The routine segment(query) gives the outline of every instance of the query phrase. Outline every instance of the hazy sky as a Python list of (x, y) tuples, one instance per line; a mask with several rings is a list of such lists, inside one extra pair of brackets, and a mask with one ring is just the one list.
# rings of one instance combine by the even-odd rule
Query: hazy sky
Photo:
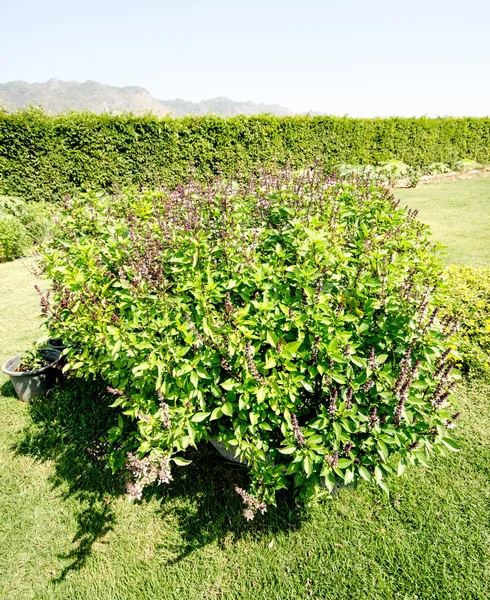
[(54, 0), (0, 0), (0, 82), (20, 79), (30, 82), (40, 82), (52, 78), (81, 81), (94, 80), (113, 85), (138, 85), (146, 88), (158, 99), (182, 98), (195, 101), (216, 96), (281, 104), (297, 111), (315, 110), (331, 114), (349, 114), (354, 116), (399, 115), (490, 115), (490, 1), (392, 0), (248, 0), (131, 0), (84, 0), (77, 2)]

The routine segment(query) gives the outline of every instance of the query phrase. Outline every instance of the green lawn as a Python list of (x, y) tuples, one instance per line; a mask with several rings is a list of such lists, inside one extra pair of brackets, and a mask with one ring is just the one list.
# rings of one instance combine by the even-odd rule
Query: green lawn
[(447, 246), (447, 255), (446, 260), (447, 264), (490, 266), (490, 178), (476, 178), (465, 180), (459, 180), (428, 185), (421, 185), (416, 188), (395, 190), (395, 195), (402, 200), (402, 205), (407, 205), (411, 208), (419, 209), (419, 219), (431, 226), (434, 238)]
[[(233, 482), (246, 484), (246, 471), (223, 460), (205, 444), (189, 467), (177, 470), (173, 484), (156, 490), (141, 503), (131, 504), (124, 499), (122, 482), (113, 478), (87, 451), (113, 415), (99, 399), (96, 387), (68, 382), (44, 398), (27, 405), (15, 399), (11, 385), (0, 374), (0, 404), (3, 416), (0, 429), (0, 599), (168, 600), (234, 599), (238, 600), (359, 599), (445, 600), (490, 599), (490, 383), (478, 382), (459, 385), (456, 407), (462, 412), (458, 433), (463, 451), (432, 462), (428, 469), (410, 469), (404, 477), (390, 480), (391, 498), (365, 486), (341, 491), (332, 499), (326, 498), (306, 512), (299, 510), (288, 496), (280, 497), (280, 507), (249, 525), (242, 519), (240, 502), (232, 490)], [(28, 260), (0, 265), (0, 361), (21, 350), (39, 335), (38, 304)], [(432, 189), (428, 187), (403, 192), (404, 199), (433, 215), (427, 204)], [(470, 257), (475, 250), (473, 237), (458, 239), (460, 255)], [(433, 198), (437, 198), (442, 185), (448, 190), (461, 189), (458, 182), (432, 186)]]

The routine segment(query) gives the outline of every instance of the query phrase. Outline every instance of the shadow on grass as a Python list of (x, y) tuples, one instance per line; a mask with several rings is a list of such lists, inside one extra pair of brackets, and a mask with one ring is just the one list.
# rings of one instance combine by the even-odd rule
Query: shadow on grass
[(9, 380), (5, 382), (0, 386), (0, 395), (7, 398), (17, 398), (17, 396), (14, 388), (10, 380)]
[[(113, 476), (98, 456), (105, 452), (99, 441), (116, 422), (118, 411), (108, 407), (114, 401), (112, 396), (108, 397), (103, 385), (74, 380), (64, 380), (45, 397), (32, 400), (28, 405), (31, 421), (22, 432), (16, 450), (19, 454), (33, 457), (41, 461), (51, 460), (54, 465), (53, 486), (61, 489), (64, 498), (74, 498), (82, 508), (78, 516), (78, 530), (72, 542), (77, 545), (70, 553), (58, 556), (69, 563), (53, 581), (62, 582), (70, 571), (82, 569), (96, 544), (114, 528), (116, 517), (110, 500), (125, 493), (123, 475)], [(216, 541), (223, 546), (244, 536), (257, 537), (279, 531), (290, 531), (299, 528), (303, 515), (288, 494), (279, 495), (278, 508), (256, 518), (253, 523), (247, 523), (242, 515), (244, 505), (234, 490), (235, 484), (247, 490), (249, 483), (246, 467), (224, 460), (211, 445), (202, 443), (198, 450), (192, 449), (185, 456), (193, 461), (185, 468), (174, 467), (171, 485), (148, 488), (145, 492), (145, 500), (153, 499), (158, 502), (161, 517), (174, 521), (180, 534), (179, 546), (172, 562), (177, 562), (196, 550)]]
[[(77, 517), (78, 528), (73, 541), (77, 546), (69, 553), (58, 557), (70, 562), (53, 581), (58, 582), (65, 578), (69, 571), (81, 569), (90, 555), (93, 545), (113, 528), (115, 516), (109, 504), (110, 498), (122, 493), (122, 486), (119, 480), (111, 476), (97, 456), (97, 440), (105, 434), (115, 416), (108, 407), (109, 402), (102, 386), (75, 380), (63, 380), (44, 397), (35, 398), (29, 402), (28, 408), (31, 421), (23, 430), (16, 448), (18, 454), (31, 456), (41, 461), (51, 460), (55, 468), (51, 482), (54, 488), (60, 487), (64, 498), (74, 498), (81, 508)], [(88, 451), (95, 448), (95, 456)]]
[(291, 532), (299, 528), (306, 517), (304, 509), (295, 505), (292, 495), (283, 490), (277, 494), (278, 508), (270, 507), (264, 515), (258, 514), (252, 522), (247, 522), (243, 516), (244, 503), (234, 490), (235, 485), (247, 490), (250, 482), (246, 467), (225, 459), (209, 444), (201, 443), (198, 450), (192, 449), (185, 456), (193, 462), (185, 468), (174, 469), (174, 480), (160, 501), (160, 514), (172, 522), (177, 522), (181, 540), (175, 556), (169, 563), (174, 564), (185, 558), (193, 552), (209, 544), (216, 542), (223, 548), (242, 538), (254, 539), (280, 532)]

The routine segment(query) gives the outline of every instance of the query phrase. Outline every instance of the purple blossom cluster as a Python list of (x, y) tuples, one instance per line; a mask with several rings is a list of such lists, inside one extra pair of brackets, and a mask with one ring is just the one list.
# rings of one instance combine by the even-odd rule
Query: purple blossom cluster
[(120, 396), (124, 395), (124, 391), (123, 391), (119, 389), (108, 386), (106, 388), (107, 392), (111, 394), (116, 396)]
[(394, 423), (397, 427), (401, 424), (405, 403), (408, 398), (411, 385), (416, 377), (421, 363), (420, 359), (416, 359), (415, 363), (412, 365), (411, 353), (413, 347), (409, 346), (404, 355), (400, 363), (400, 370), (398, 378), (394, 386), (393, 391), (398, 401), (394, 414)]
[(257, 368), (253, 359), (252, 345), (249, 340), (246, 340), (245, 353), (247, 365), (250, 373), (253, 378), (261, 383), (265, 383), (264, 377), (260, 373)]
[(300, 427), (298, 421), (297, 417), (295, 413), (291, 413), (291, 420), (293, 428), (293, 432), (297, 443), (299, 447), (304, 447), (306, 444), (306, 442)]
[(369, 421), (371, 430), (372, 429), (374, 429), (379, 423), (380, 422), (377, 414), (378, 410), (376, 406), (372, 406), (370, 410), (370, 414)]
[(267, 507), (264, 503), (254, 496), (250, 494), (241, 488), (235, 485), (234, 489), (237, 494), (240, 495), (247, 508), (243, 512), (244, 517), (249, 521), (253, 520), (258, 511), (263, 514), (267, 511)]
[(318, 359), (319, 345), (319, 344), (321, 340), (321, 336), (317, 335), (314, 340), (312, 347), (311, 363), (314, 365), (317, 364)]
[(332, 455), (328, 457), (328, 462), (331, 468), (337, 468), (338, 466), (339, 454), (338, 450), (335, 450), (332, 454)]
[(346, 410), (348, 410), (348, 411), (352, 409), (352, 404), (354, 393), (352, 386), (349, 386), (347, 391), (346, 398)]
[(135, 455), (131, 453), (126, 454), (127, 459), (125, 465), (132, 478), (126, 485), (126, 490), (131, 500), (140, 500), (145, 487), (155, 482), (160, 483), (170, 483), (172, 479), (170, 468), (170, 457), (166, 456), (156, 459), (152, 459), (148, 456), (140, 459)]
[(371, 344), (370, 350), (370, 354), (368, 362), (369, 368), (374, 372), (377, 368), (377, 362), (374, 345), (373, 347)]
[(330, 395), (328, 407), (328, 412), (331, 418), (335, 418), (337, 411), (338, 389), (336, 385), (332, 385), (330, 391)]
[(159, 405), (160, 409), (160, 414), (164, 428), (169, 430), (171, 426), (171, 419), (169, 410), (169, 406), (164, 400), (162, 392), (158, 390), (157, 395), (160, 401)]

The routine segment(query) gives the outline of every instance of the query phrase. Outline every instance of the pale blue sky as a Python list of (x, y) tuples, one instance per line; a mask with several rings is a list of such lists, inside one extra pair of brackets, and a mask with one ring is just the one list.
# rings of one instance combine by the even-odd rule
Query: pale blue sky
[(222, 95), (237, 100), (250, 100), (281, 104), (297, 111), (317, 110), (330, 114), (349, 114), (354, 116), (399, 115), (490, 115), (490, 0), (445, 1), (437, 0), (371, 0), (301, 0), (227, 0), (159, 0), (84, 0), (77, 2), (54, 0), (0, 0), (0, 82), (21, 79), (32, 83), (54, 78), (79, 81), (94, 80), (113, 85), (139, 85), (147, 88), (153, 96), (162, 99), (179, 97), (194, 101)]

